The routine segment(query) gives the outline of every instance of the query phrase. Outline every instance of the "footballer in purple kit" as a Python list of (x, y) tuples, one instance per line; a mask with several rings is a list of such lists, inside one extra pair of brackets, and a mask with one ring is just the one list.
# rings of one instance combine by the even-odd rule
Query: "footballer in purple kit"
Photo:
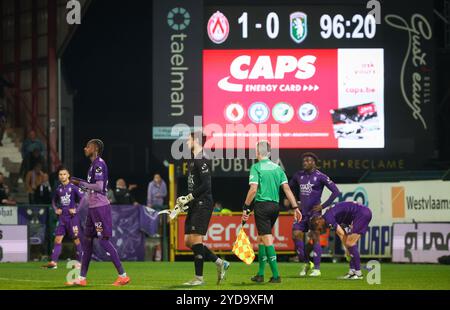
[(51, 257), (51, 261), (43, 267), (50, 269), (57, 269), (58, 259), (61, 253), (62, 247), (62, 240), (67, 234), (73, 241), (76, 248), (76, 258), (79, 262), (81, 259), (82, 249), (80, 241), (80, 222), (78, 214), (78, 205), (83, 197), (83, 193), (80, 188), (75, 185), (70, 183), (70, 174), (67, 168), (59, 168), (58, 175), (60, 184), (54, 193), (52, 200), (52, 206), (58, 218), (58, 223), (55, 232), (54, 248)]
[(328, 226), (335, 229), (345, 248), (347, 253), (350, 257), (350, 268), (348, 273), (340, 279), (362, 279), (363, 277), (360, 266), (360, 255), (358, 249), (357, 243), (361, 237), (363, 235), (367, 232), (372, 216), (371, 210), (367, 207), (355, 202), (349, 202), (345, 201), (336, 204), (333, 208), (327, 210), (323, 216), (314, 216), (311, 220), (312, 229), (322, 231)]
[(84, 239), (82, 243), (83, 249), (80, 277), (76, 280), (66, 284), (71, 285), (87, 286), (86, 278), (90, 262), (93, 252), (93, 238), (98, 238), (99, 243), (104, 250), (108, 253), (118, 273), (118, 277), (112, 285), (119, 286), (128, 284), (130, 280), (124, 270), (117, 251), (109, 239), (112, 237), (112, 222), (111, 207), (106, 195), (108, 182), (108, 169), (106, 163), (101, 157), (104, 147), (103, 141), (97, 139), (91, 139), (86, 145), (84, 149), (85, 156), (91, 160), (91, 164), (88, 172), (87, 181), (76, 178), (71, 178), (71, 182), (86, 191), (86, 198), (89, 206), (84, 235)]
[[(293, 223), (293, 237), (297, 254), (300, 262), (305, 264), (300, 272), (300, 276), (308, 276), (316, 277), (321, 275), (320, 269), (321, 253), (322, 251), (320, 243), (320, 233), (310, 229), (309, 224), (312, 217), (321, 215), (322, 209), (328, 208), (341, 193), (333, 181), (326, 175), (317, 169), (317, 165), (318, 157), (313, 153), (307, 152), (301, 156), (303, 169), (295, 173), (289, 183), (289, 186), (300, 202), (300, 206), (302, 215), (302, 221)], [(308, 233), (313, 242), (313, 262), (311, 262), (309, 256), (305, 250), (305, 233)], [(323, 203), (321, 203), (321, 197), (325, 186), (331, 191), (330, 197)]]

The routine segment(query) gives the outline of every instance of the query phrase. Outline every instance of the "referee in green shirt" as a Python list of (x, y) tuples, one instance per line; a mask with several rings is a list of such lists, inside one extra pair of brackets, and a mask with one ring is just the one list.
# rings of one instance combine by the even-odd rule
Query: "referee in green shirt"
[(270, 144), (266, 141), (259, 141), (256, 147), (256, 153), (258, 162), (252, 165), (250, 172), (249, 183), (250, 187), (244, 204), (242, 220), (247, 221), (253, 205), (258, 235), (257, 240), (259, 245), (258, 250), (259, 271), (251, 280), (255, 282), (264, 282), (264, 271), (267, 260), (273, 275), (269, 281), (271, 283), (281, 283), (281, 278), (279, 275), (277, 263), (276, 252), (273, 243), (272, 229), (278, 217), (279, 211), (279, 191), (281, 186), (292, 207), (295, 211), (294, 216), (297, 221), (300, 221), (302, 216), (295, 198), (289, 187), (286, 175), (279, 165), (276, 164), (269, 159), (270, 153)]

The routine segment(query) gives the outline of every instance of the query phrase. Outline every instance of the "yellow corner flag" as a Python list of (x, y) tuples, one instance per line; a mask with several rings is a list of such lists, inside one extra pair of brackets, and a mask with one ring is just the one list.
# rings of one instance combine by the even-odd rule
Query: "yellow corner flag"
[(245, 232), (244, 228), (242, 226), (241, 228), (238, 235), (233, 247), (232, 252), (241, 260), (245, 263), (249, 265), (252, 263), (255, 258), (255, 255), (252, 246), (248, 237)]

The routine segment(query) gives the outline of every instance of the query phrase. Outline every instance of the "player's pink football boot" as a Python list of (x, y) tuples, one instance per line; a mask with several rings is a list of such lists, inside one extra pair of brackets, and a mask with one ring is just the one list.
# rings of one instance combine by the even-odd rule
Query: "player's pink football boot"
[(51, 269), (57, 269), (57, 263), (52, 261), (51, 261), (49, 262), (48, 263), (48, 264), (42, 266), (42, 268)]
[(129, 284), (130, 280), (130, 277), (126, 276), (125, 277), (119, 276), (118, 277), (116, 280), (113, 284), (115, 286), (123, 286), (127, 284)]
[(78, 279), (72, 282), (66, 282), (65, 285), (70, 286), (87, 286), (87, 281), (86, 279), (80, 280), (82, 279)]

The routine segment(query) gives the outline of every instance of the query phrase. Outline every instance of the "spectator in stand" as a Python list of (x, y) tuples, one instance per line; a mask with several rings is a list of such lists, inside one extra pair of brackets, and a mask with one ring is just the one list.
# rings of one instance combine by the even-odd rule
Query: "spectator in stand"
[(41, 156), (44, 157), (44, 146), (42, 142), (41, 142), (39, 138), (37, 138), (36, 133), (34, 130), (30, 130), (29, 135), (28, 133), (28, 138), (23, 141), (22, 148), (21, 147), (22, 158), (24, 159), (26, 158), (28, 154), (33, 153), (34, 150), (38, 150)]
[(135, 198), (134, 191), (137, 187), (137, 185), (135, 184), (130, 184), (127, 188), (127, 185), (124, 179), (120, 178), (116, 181), (116, 187), (113, 193), (115, 204), (124, 205), (132, 205), (130, 204), (138, 205), (138, 203)]
[(155, 174), (153, 180), (149, 183), (147, 193), (147, 206), (154, 209), (158, 211), (162, 210), (166, 208), (164, 205), (164, 200), (167, 195), (167, 189), (165, 181), (161, 178), (160, 174), (156, 173), (158, 174)]
[(115, 204), (116, 202), (114, 195), (114, 192), (109, 186), (108, 184), (107, 194), (107, 198), (110, 203), (111, 204)]
[(51, 186), (49, 182), (49, 177), (47, 173), (43, 173), (42, 178), (42, 183), (38, 186), (34, 192), (34, 200), (36, 204), (51, 204), (52, 194), (52, 190)]
[(220, 201), (216, 201), (213, 206), (213, 212), (215, 213), (219, 213), (223, 210), (223, 206), (221, 202)]
[(45, 182), (45, 179), (48, 181), (48, 176), (45, 178), (45, 174), (42, 170), (42, 165), (38, 163), (35, 166), (32, 170), (28, 171), (25, 178), (25, 184), (26, 188), (29, 198), (29, 203), (31, 204), (35, 204), (35, 191), (39, 188), (41, 184)]
[(8, 186), (4, 183), (4, 177), (2, 173), (0, 173), (0, 205), (16, 205), (16, 201), (10, 199), (9, 194), (9, 190)]
[(21, 173), (22, 177), (29, 171), (33, 169), (37, 164), (40, 164), (43, 169), (45, 165), (45, 160), (40, 151), (36, 147), (32, 152), (27, 154), (22, 163), (21, 169)]

